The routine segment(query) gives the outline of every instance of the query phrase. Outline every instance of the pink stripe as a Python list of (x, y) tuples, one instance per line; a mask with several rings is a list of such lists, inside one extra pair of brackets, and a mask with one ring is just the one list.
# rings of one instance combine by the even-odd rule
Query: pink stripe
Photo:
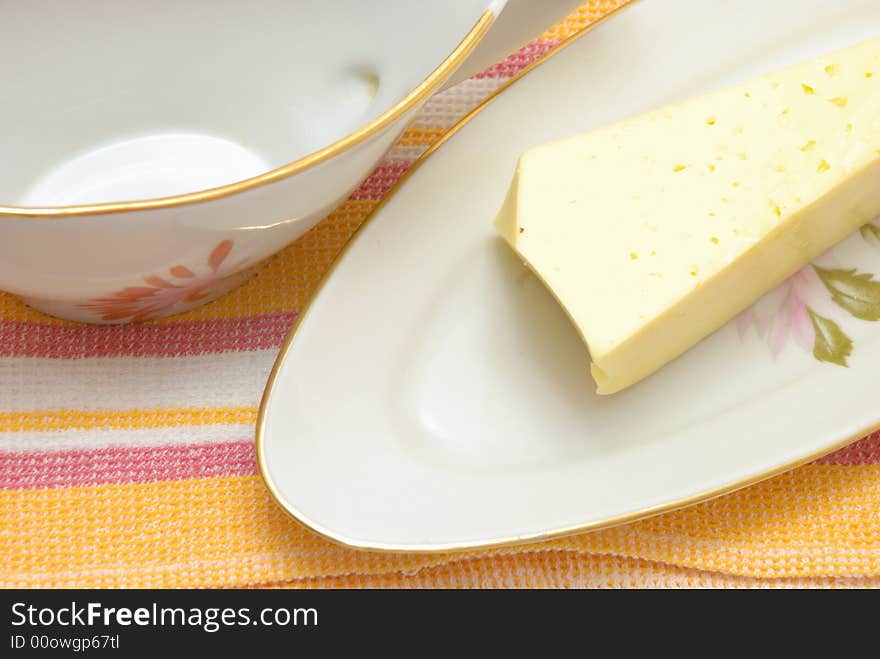
[(479, 79), (484, 78), (504, 78), (512, 76), (559, 44), (561, 40), (555, 39), (533, 42), (515, 52), (503, 60), (493, 65), (474, 77)]
[[(14, 452), (0, 452), (0, 489), (26, 489), (72, 487), (117, 483), (137, 483), (184, 479), (249, 475), (257, 473), (252, 442), (248, 440), (228, 443), (138, 448), (110, 448), (90, 450)], [(821, 464), (853, 466), (880, 463), (880, 431), (817, 462)]]
[(851, 466), (880, 463), (880, 431), (878, 431), (836, 452), (822, 458), (817, 461), (820, 464), (842, 465)]
[(133, 324), (116, 326), (60, 325), (18, 321), (0, 321), (0, 357), (42, 357), (60, 359), (124, 356), (156, 357), (188, 356), (209, 353), (271, 349), (279, 347), (296, 317), (296, 313), (276, 313), (242, 318), (179, 322), (163, 324)]
[(257, 473), (252, 441), (229, 442), (231, 443), (137, 448), (114, 448), (52, 452), (0, 452), (0, 489), (31, 489), (87, 486), (114, 483), (139, 483), (169, 480), (247, 475)]
[(410, 162), (393, 160), (395, 161), (381, 161), (372, 172), (354, 192), (350, 198), (357, 200), (377, 200), (382, 198), (393, 186), (400, 177), (408, 170), (412, 163)]
[[(349, 198), (357, 200), (378, 200), (385, 196), (400, 177), (410, 167), (412, 163), (401, 161), (382, 161)], [(534, 42), (522, 48), (498, 63), (488, 68), (474, 77), (478, 79), (493, 78), (506, 78), (512, 76), (559, 44), (561, 40), (543, 40)]]

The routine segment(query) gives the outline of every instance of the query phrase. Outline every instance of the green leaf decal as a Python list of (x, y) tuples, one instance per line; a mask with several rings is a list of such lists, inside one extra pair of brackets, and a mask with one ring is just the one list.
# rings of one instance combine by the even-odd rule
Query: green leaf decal
[(873, 281), (873, 275), (867, 273), (857, 274), (855, 269), (846, 270), (840, 269), (826, 269), (813, 265), (814, 269), (821, 280), (832, 296), (834, 302), (854, 316), (863, 320), (872, 321), (880, 320), (880, 281)]
[(872, 224), (867, 224), (860, 228), (861, 237), (866, 241), (877, 246), (880, 246), (880, 226)]
[(807, 307), (807, 311), (811, 319), (815, 332), (815, 338), (813, 355), (817, 360), (834, 363), (844, 367), (848, 366), (846, 359), (852, 352), (853, 342), (840, 328), (834, 321), (816, 314), (811, 308)]

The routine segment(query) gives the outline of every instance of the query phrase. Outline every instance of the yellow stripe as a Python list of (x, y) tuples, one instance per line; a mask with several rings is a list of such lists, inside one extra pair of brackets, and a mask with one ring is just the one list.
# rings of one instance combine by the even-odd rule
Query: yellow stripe
[(0, 412), (0, 432), (55, 431), (81, 429), (130, 429), (168, 427), (191, 425), (236, 424), (255, 423), (257, 414), (256, 408), (245, 407), (241, 408), (170, 409), (93, 411), (61, 410), (18, 412)]
[(584, 3), (571, 13), (566, 19), (542, 34), (538, 39), (564, 39), (574, 34), (598, 19), (624, 4), (628, 0), (594, 0)]
[(880, 586), (880, 577), (793, 577), (778, 579), (766, 579), (725, 574), (612, 555), (601, 555), (564, 551), (532, 551), (509, 556), (469, 558), (412, 572), (395, 572), (384, 574), (310, 578), (278, 583), (259, 585), (264, 588), (307, 588), (311, 589), (350, 588), (611, 588), (641, 589), (648, 588), (828, 588), (876, 589)]
[[(218, 300), (187, 313), (156, 321), (160, 323), (249, 316), (258, 314), (296, 311), (302, 306), (334, 257), (377, 202), (373, 200), (352, 200), (344, 203), (325, 220), (297, 241), (269, 260), (268, 264), (246, 283)], [(0, 319), (49, 323), (67, 323), (32, 310), (10, 294), (0, 292)]]
[(399, 139), (398, 144), (402, 146), (430, 146), (435, 142), (446, 132), (447, 128), (431, 128), (423, 127), (417, 128), (413, 127), (406, 130)]
[[(441, 565), (476, 556), (508, 556), (522, 550), (511, 548), (460, 555), (401, 555), (358, 552), (338, 547), (308, 533), (276, 508), (257, 476), (0, 493), (0, 586), (208, 586), (258, 584), (351, 574), (382, 574)], [(811, 465), (716, 500), (634, 524), (530, 546), (529, 552), (559, 550), (579, 553), (608, 554), (678, 565), (693, 569), (767, 578), (826, 576), (850, 577), (880, 574), (880, 465), (855, 466)]]

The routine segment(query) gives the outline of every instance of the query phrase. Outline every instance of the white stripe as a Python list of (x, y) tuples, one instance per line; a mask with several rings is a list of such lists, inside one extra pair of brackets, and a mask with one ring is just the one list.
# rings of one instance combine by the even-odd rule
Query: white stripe
[(36, 431), (14, 432), (0, 432), (0, 451), (16, 452), (39, 451), (90, 450), (104, 448), (143, 448), (163, 446), (178, 446), (200, 444), (217, 444), (240, 441), (249, 441), (253, 439), (254, 427), (250, 424), (219, 424), (195, 426), (175, 426), (126, 430), (122, 429), (110, 429), (106, 430), (94, 429), (44, 432)]
[(447, 128), (453, 125), (476, 105), (501, 86), (510, 78), (497, 78), (469, 79), (443, 92), (432, 97), (425, 105), (413, 123), (413, 127), (424, 128)]
[(105, 410), (257, 406), (277, 350), (265, 350), (182, 357), (123, 357), (68, 359), (17, 357), (0, 359), (0, 411), (8, 412), (58, 409)]
[(398, 162), (413, 162), (423, 154), (427, 147), (422, 145), (394, 145), (386, 154), (383, 158), (383, 162), (387, 161)]

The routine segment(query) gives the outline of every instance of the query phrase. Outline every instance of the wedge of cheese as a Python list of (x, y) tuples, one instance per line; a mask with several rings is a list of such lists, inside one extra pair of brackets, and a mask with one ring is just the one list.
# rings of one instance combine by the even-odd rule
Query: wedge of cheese
[(496, 220), (496, 228), (561, 303), (590, 349), (593, 376), (602, 395), (616, 392), (648, 376), (707, 336), (822, 252), (880, 214), (880, 43), (878, 39), (730, 88), (527, 151), (520, 158), (508, 196)]

